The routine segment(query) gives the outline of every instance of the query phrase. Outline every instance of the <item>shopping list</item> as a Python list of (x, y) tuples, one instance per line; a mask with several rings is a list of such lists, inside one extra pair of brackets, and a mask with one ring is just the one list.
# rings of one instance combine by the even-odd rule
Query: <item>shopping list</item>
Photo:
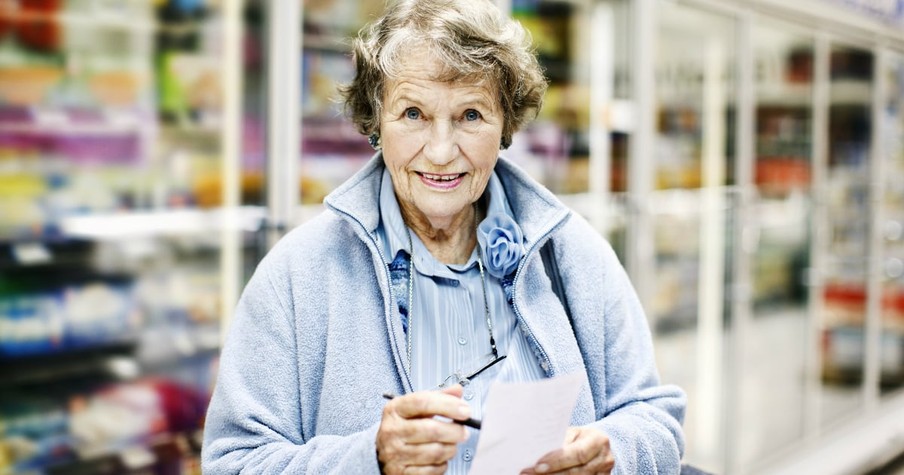
[(470, 471), (470, 475), (493, 475), (516, 474), (525, 468), (531, 467), (545, 454), (562, 446), (583, 380), (581, 373), (576, 373), (538, 381), (509, 383), (498, 382), (489, 388), (476, 455)]

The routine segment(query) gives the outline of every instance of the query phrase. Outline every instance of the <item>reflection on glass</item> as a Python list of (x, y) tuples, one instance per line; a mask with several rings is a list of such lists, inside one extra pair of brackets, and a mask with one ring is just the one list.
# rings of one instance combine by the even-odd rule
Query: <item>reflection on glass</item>
[(301, 203), (306, 204), (319, 204), (327, 194), (357, 171), (375, 153), (366, 140), (344, 115), (338, 100), (337, 84), (348, 84), (354, 77), (354, 68), (348, 39), (355, 36), (366, 23), (382, 14), (383, 3), (341, 0), (326, 2), (304, 2), (304, 11), (301, 92), (302, 136), (300, 173), (301, 177)]
[[(224, 50), (218, 26), (227, 22), (226, 9), (197, 2), (2, 2), (0, 11), (0, 293), (0, 473), (98, 472), (97, 460), (117, 460), (124, 447), (150, 454), (157, 441), (167, 445), (186, 435), (198, 435), (216, 371), (214, 365), (219, 342), (222, 284), (218, 257), (225, 251), (219, 240), (220, 175), (223, 164), (220, 139), (225, 93), (219, 72)], [(198, 463), (194, 450), (179, 450), (155, 457), (160, 471), (172, 471)]]
[(904, 383), (904, 183), (901, 179), (904, 174), (904, 56), (894, 55), (889, 58), (884, 72), (886, 89), (883, 93), (883, 152), (885, 184), (885, 193), (883, 200), (885, 221), (882, 228), (884, 247), (882, 273), (883, 277), (882, 320), (882, 332), (880, 356), (881, 375), (880, 380), (884, 395), (901, 388)]
[(836, 45), (831, 49), (830, 68), (831, 73), (829, 113), (827, 195), (829, 227), (829, 244), (824, 295), (825, 307), (822, 354), (823, 382), (822, 420), (824, 428), (855, 411), (862, 405), (861, 388), (863, 378), (864, 342), (869, 226), (869, 158), (871, 143), (871, 100), (873, 56), (869, 51)]
[[(538, 117), (516, 136), (512, 147), (500, 154), (515, 161), (551, 190), (563, 196), (563, 200), (611, 240), (617, 253), (624, 259), (624, 241), (625, 223), (629, 219), (624, 197), (604, 194), (606, 189), (624, 193), (627, 181), (626, 167), (631, 114), (629, 64), (630, 4), (629, 0), (609, 0), (601, 1), (581, 0), (568, 2), (516, 0), (512, 4), (512, 15), (530, 32), (549, 83), (548, 91)], [(596, 160), (609, 161), (608, 184), (601, 178), (597, 187), (590, 189), (596, 170), (591, 168), (591, 138), (596, 138)], [(591, 130), (591, 100), (596, 100), (604, 119), (594, 124), (598, 129)], [(591, 98), (591, 87), (596, 87), (595, 97)], [(594, 48), (582, 47), (594, 43)]]
[[(655, 161), (656, 179), (659, 188), (672, 189), (658, 194), (652, 207), (656, 216), (656, 230), (655, 239), (659, 279), (655, 300), (652, 305), (658, 330), (693, 326), (697, 313), (697, 292), (701, 196), (697, 189), (702, 184), (708, 141), (715, 143), (717, 168), (723, 170), (718, 181), (708, 185), (717, 186), (726, 184), (728, 153), (732, 139), (726, 134), (732, 80), (729, 76), (730, 60), (734, 53), (733, 22), (727, 18), (671, 4), (663, 4), (660, 16), (658, 54), (656, 67), (659, 126)], [(714, 105), (716, 117), (708, 116), (707, 105)], [(721, 125), (717, 128), (707, 128), (713, 122)], [(710, 97), (714, 89), (717, 97)]]
[(732, 182), (729, 163), (733, 161), (734, 137), (730, 132), (734, 113), (734, 92), (735, 22), (731, 18), (668, 2), (657, 4), (656, 84), (657, 133), (652, 166), (657, 190), (649, 199), (654, 231), (655, 258), (651, 302), (645, 302), (657, 340), (657, 360), (664, 380), (681, 385), (695, 404), (689, 405), (685, 425), (688, 459), (703, 466), (718, 467), (724, 464), (725, 441), (722, 435), (721, 370), (725, 283), (728, 237), (731, 233), (725, 214), (731, 203), (725, 185)]
[(589, 183), (589, 106), (590, 100), (589, 81), (591, 48), (581, 47), (589, 36), (592, 2), (585, 0), (573, 2), (534, 1), (513, 1), (513, 16), (530, 32), (549, 83), (543, 106), (537, 119), (517, 137), (511, 148), (502, 154), (522, 164), (539, 180), (556, 193), (572, 193), (587, 192)]
[(740, 465), (747, 467), (793, 442), (799, 441), (803, 435), (804, 382), (808, 294), (803, 275), (808, 264), (810, 219), (812, 206), (811, 184), (813, 39), (790, 31), (784, 26), (766, 24), (754, 30), (756, 85), (754, 182), (757, 190), (751, 216), (756, 232), (756, 245), (752, 259), (752, 317), (741, 356), (744, 373), (740, 378), (739, 401), (739, 418), (735, 436), (738, 441)]

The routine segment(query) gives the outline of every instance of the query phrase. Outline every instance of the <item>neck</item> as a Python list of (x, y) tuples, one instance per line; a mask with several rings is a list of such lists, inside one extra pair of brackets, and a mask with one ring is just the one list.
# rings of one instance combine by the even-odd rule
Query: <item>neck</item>
[(448, 221), (448, 225), (442, 226), (434, 226), (423, 214), (402, 209), (402, 215), (405, 222), (423, 243), (433, 257), (444, 264), (462, 264), (466, 263), (477, 243), (475, 229), (476, 215), (477, 210), (476, 206), (470, 206)]

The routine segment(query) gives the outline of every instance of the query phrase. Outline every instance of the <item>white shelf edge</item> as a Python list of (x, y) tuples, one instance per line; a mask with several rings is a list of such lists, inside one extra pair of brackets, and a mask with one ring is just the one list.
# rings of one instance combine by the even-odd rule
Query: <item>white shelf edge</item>
[[(129, 212), (66, 217), (61, 220), (60, 224), (63, 234), (68, 237), (101, 240), (113, 240), (148, 237), (196, 235), (202, 233), (221, 231), (226, 229), (224, 217), (227, 211), (221, 208), (208, 210), (196, 209), (187, 209)], [(264, 208), (256, 206), (243, 206), (238, 209), (239, 219), (235, 221), (239, 231), (257, 231), (265, 215)]]

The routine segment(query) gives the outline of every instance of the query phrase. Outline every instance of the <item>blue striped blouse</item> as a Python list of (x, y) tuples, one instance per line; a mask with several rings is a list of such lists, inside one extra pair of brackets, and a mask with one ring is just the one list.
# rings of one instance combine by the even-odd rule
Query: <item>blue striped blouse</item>
[[(467, 263), (460, 265), (446, 265), (436, 260), (412, 230), (411, 235), (414, 256), (413, 299), (409, 330), (412, 334), (411, 365), (411, 381), (415, 390), (433, 390), (455, 373), (468, 376), (492, 358), (484, 304), (484, 297), (475, 247)], [(483, 405), (492, 380), (523, 381), (540, 379), (545, 375), (520, 330), (513, 310), (507, 303), (499, 280), (486, 272), (487, 296), (495, 340), (500, 355), (506, 355), (506, 359), (481, 374), (465, 385), (463, 398), (471, 405), (473, 417), (483, 418)], [(376, 234), (389, 263), (400, 250), (408, 251), (408, 233), (395, 196), (389, 172), (384, 169), (380, 197), (381, 223)], [(469, 429), (471, 438), (459, 445), (457, 454), (449, 463), (447, 474), (467, 474), (476, 451), (479, 430)], [(501, 183), (494, 172), (488, 181), (489, 212), (512, 214)]]

